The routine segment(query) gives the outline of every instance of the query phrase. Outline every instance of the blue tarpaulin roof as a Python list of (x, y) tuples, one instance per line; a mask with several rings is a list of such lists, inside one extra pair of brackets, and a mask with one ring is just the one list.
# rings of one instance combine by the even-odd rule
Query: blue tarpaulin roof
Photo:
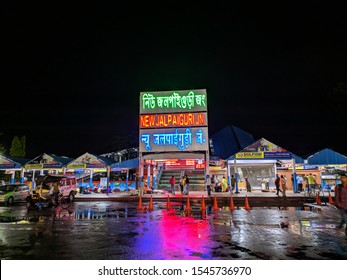
[(1, 155), (0, 165), (0, 169), (4, 169), (19, 168), (23, 167), (30, 159), (14, 157), (9, 156)]
[(222, 159), (228, 159), (231, 155), (235, 154), (241, 150), (256, 141), (253, 135), (235, 126), (230, 125), (213, 134), (210, 138), (212, 139), (213, 147), (214, 151), (214, 155)]
[(304, 159), (294, 154), (292, 154), (293, 158), (295, 159), (295, 163), (304, 163)]
[(139, 167), (139, 157), (132, 159), (117, 163), (112, 164), (111, 167), (112, 168), (121, 168), (134, 169)]
[(307, 158), (307, 163), (310, 164), (322, 165), (327, 164), (347, 164), (347, 157), (328, 148), (326, 148), (312, 155)]

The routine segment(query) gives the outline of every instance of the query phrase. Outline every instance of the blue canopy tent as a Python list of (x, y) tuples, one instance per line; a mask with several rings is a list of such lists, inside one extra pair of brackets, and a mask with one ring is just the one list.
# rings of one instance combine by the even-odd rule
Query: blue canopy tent
[[(115, 163), (110, 166), (112, 171), (120, 171), (125, 169), (126, 171), (126, 180), (125, 185), (121, 183), (116, 187), (122, 190), (128, 191), (129, 185), (128, 187), (129, 175), (129, 169), (137, 169), (139, 166), (139, 157), (121, 162)], [(136, 188), (136, 184), (134, 183), (129, 187), (134, 189)]]
[(31, 159), (13, 157), (2, 155), (0, 155), (0, 170), (9, 170), (13, 171), (11, 178), (11, 183), (14, 183), (15, 179), (15, 171), (19, 171), (20, 169), (21, 173), (20, 182), (23, 183), (24, 179), (24, 165)]
[(347, 171), (347, 157), (331, 149), (327, 148), (313, 154), (307, 158), (306, 163), (310, 165), (320, 165), (322, 170), (321, 176), (322, 188), (325, 190), (331, 190), (333, 186), (338, 183), (338, 175), (336, 171), (337, 169)]

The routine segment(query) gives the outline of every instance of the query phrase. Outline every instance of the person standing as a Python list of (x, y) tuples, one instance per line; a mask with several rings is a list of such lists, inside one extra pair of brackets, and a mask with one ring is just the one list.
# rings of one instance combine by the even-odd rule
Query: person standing
[(212, 191), (215, 191), (216, 184), (216, 180), (215, 175), (212, 175), (211, 180), (211, 187)]
[(309, 173), (309, 176), (307, 177), (308, 183), (308, 193), (312, 192), (315, 193), (315, 179), (313, 175), (311, 174), (313, 173)]
[(207, 175), (206, 178), (206, 183), (205, 181), (206, 185), (207, 194), (210, 198), (211, 194), (211, 179), (209, 175)]
[(222, 192), (226, 192), (228, 187), (227, 181), (225, 177), (226, 176), (223, 176), (221, 182), (222, 188)]
[(54, 181), (52, 187), (53, 188), (52, 191), (52, 200), (55, 205), (57, 205), (58, 201), (58, 197), (60, 192), (59, 186), (59, 182), (58, 181)]
[(283, 192), (282, 191), (280, 188), (280, 178), (278, 174), (276, 174), (275, 184), (276, 188), (276, 195), (280, 196), (279, 195), (279, 192)]
[(232, 176), (231, 174), (230, 182), (231, 186), (230, 190), (230, 194), (233, 195), (233, 194), (234, 188), (235, 190), (236, 181), (233, 174)]
[(302, 192), (303, 188), (303, 180), (302, 176), (297, 175), (299, 176), (295, 177), (297, 178), (298, 187), (298, 191), (301, 192)]
[(174, 176), (172, 176), (169, 181), (171, 189), (171, 192), (174, 196), (175, 194), (175, 188), (174, 190), (175, 186), (176, 180)]
[(252, 190), (251, 191), (251, 186), (249, 180), (249, 176), (246, 176), (245, 178), (246, 184), (246, 188), (247, 192), (251, 192)]
[(139, 196), (143, 196), (144, 190), (144, 178), (142, 175), (139, 179), (139, 185), (138, 194)]
[[(343, 224), (347, 223), (347, 174), (345, 173), (344, 173), (340, 175), (340, 178), (341, 184), (338, 184), (335, 188), (335, 201), (336, 207), (340, 210), (341, 220), (339, 227), (340, 228), (342, 228)], [(347, 234), (347, 224), (345, 230), (346, 236)]]
[(282, 189), (283, 197), (286, 197), (286, 181), (284, 175), (281, 175), (280, 180), (280, 185)]

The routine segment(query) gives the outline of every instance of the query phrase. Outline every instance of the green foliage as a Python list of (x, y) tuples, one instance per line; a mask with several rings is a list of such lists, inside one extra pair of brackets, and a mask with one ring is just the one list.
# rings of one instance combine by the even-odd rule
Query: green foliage
[(0, 155), (1, 155), (5, 154), (6, 150), (4, 146), (1, 144), (0, 145)]
[(10, 150), (10, 156), (17, 157), (25, 157), (25, 149), (26, 137), (24, 136), (20, 138), (17, 136), (15, 136), (12, 141), (12, 144)]

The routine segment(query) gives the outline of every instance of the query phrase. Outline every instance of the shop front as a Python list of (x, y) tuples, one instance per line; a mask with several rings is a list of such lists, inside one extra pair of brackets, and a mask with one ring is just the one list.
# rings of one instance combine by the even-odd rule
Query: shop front
[[(243, 191), (246, 187), (246, 183), (248, 182), (252, 191), (270, 192), (275, 190), (275, 179), (279, 167), (283, 164), (291, 164), (295, 168), (291, 171), (294, 179), (296, 177), (295, 160), (293, 154), (263, 138), (262, 138), (229, 158), (228, 161), (228, 173), (229, 183), (232, 174), (236, 179), (236, 192)], [(296, 178), (292, 185), (294, 187), (293, 191), (297, 192)], [(288, 173), (286, 176), (287, 180), (292, 180)]]

